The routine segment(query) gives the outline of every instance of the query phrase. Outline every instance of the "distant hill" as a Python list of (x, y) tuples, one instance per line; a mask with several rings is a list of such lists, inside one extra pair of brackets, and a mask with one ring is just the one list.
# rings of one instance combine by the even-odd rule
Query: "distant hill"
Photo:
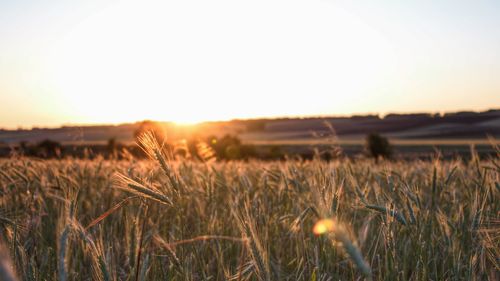
[[(194, 134), (199, 136), (232, 134), (237, 135), (244, 141), (250, 142), (269, 141), (311, 140), (328, 138), (335, 134), (339, 139), (348, 140), (360, 139), (370, 132), (378, 132), (392, 139), (483, 139), (489, 136), (500, 138), (500, 110), (491, 110), (483, 112), (464, 112), (448, 113), (443, 115), (429, 114), (390, 114), (382, 118), (376, 115), (344, 117), (284, 118), (276, 119), (236, 120), (221, 122), (208, 122), (190, 127), (177, 126), (173, 123), (159, 122), (171, 138), (185, 137)], [(95, 126), (66, 126), (58, 128), (35, 128), (27, 130), (0, 130), (0, 143), (9, 144), (14, 144), (22, 142), (37, 142), (47, 139), (65, 143), (104, 143), (112, 137), (121, 142), (132, 142), (135, 131), (140, 127), (141, 122), (130, 124)]]

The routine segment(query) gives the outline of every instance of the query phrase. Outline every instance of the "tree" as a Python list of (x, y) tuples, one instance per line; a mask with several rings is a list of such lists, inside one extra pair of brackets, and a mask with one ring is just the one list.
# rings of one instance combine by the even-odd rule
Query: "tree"
[(253, 146), (249, 145), (244, 145), (240, 139), (236, 136), (230, 135), (226, 135), (221, 138), (217, 138), (216, 136), (211, 136), (207, 138), (205, 143), (209, 145), (213, 150), (218, 159), (229, 160), (247, 159), (251, 157), (255, 157), (256, 152)]
[(158, 123), (153, 121), (146, 120), (141, 122), (140, 122), (137, 128), (134, 132), (134, 138), (136, 139), (142, 135), (147, 132), (152, 132), (159, 143), (161, 143), (165, 142), (167, 137), (165, 127)]
[(47, 139), (38, 143), (36, 147), (38, 156), (40, 157), (47, 158), (60, 157), (61, 153), (62, 147), (60, 143), (49, 139)]
[(115, 137), (111, 137), (113, 138), (108, 139), (107, 146), (106, 145), (107, 156), (113, 159), (118, 159), (119, 154), (119, 150), (122, 146), (123, 145), (118, 142), (117, 141)]
[(375, 160), (375, 162), (378, 162), (378, 159), (381, 157), (386, 159), (390, 158), (392, 152), (391, 151), (391, 147), (389, 142), (388, 139), (376, 133), (372, 133), (366, 136), (366, 148), (368, 152)]

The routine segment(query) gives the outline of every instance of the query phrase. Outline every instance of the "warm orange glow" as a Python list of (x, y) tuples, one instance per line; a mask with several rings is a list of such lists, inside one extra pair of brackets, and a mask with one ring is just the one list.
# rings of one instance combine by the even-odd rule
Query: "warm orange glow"
[(409, 1), (399, 5), (352, 1), (296, 0), (266, 0), (236, 1), (232, 0), (144, 1), (93, 1), (52, 1), (24, 13), (24, 1), (0, 1), (0, 40), (0, 107), (10, 110), (0, 110), (0, 127), (39, 126), (69, 124), (124, 123), (145, 120), (173, 121), (183, 124), (236, 119), (379, 113), (434, 112), (498, 108), (500, 101), (499, 57), (497, 50), (500, 43), (499, 20), (491, 7), (466, 17), (453, 15), (456, 6), (468, 7), (463, 14), (481, 5), (448, 3)]
[(313, 232), (315, 235), (319, 235), (331, 232), (334, 230), (335, 224), (334, 220), (330, 219), (321, 219), (315, 224), (313, 228)]
[[(192, 124), (204, 121), (280, 116), (315, 115), (334, 111), (339, 114), (345, 106), (358, 103), (359, 97), (372, 91), (395, 61), (386, 40), (370, 26), (333, 4), (319, 1), (310, 2), (268, 1), (259, 0), (241, 9), (236, 2), (196, 2), (197, 9), (192, 9), (192, 4), (165, 2), (137, 6), (134, 2), (121, 2), (90, 17), (76, 27), (58, 43), (51, 58), (52, 82), (73, 112), (83, 123), (104, 122), (127, 122), (144, 119), (173, 121), (182, 124)], [(297, 21), (297, 13), (304, 14), (305, 20)], [(269, 12), (264, 12), (260, 5), (265, 5)], [(291, 11), (282, 13), (284, 6)]]

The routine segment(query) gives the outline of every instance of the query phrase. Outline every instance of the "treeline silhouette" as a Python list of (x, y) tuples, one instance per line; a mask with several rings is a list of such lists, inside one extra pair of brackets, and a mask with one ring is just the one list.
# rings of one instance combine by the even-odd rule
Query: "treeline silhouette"
[[(105, 144), (63, 144), (49, 139), (36, 143), (21, 142), (18, 146), (4, 147), (0, 149), (0, 156), (23, 156), (47, 159), (78, 158), (83, 158), (92, 159), (98, 157), (102, 157), (106, 159), (127, 159), (136, 158), (140, 159), (148, 157), (137, 144), (124, 144), (112, 138)], [(163, 148), (168, 154), (175, 158), (182, 159), (194, 159), (203, 160), (205, 155), (200, 155), (199, 144), (205, 144), (213, 153), (213, 158), (219, 160), (246, 160), (254, 158), (270, 160), (273, 159), (284, 159), (285, 155), (279, 147), (274, 146), (268, 149), (262, 149), (258, 151), (256, 147), (252, 145), (243, 144), (238, 137), (231, 135), (226, 135), (220, 138), (214, 136), (203, 139), (195, 139), (162, 143)]]
[[(287, 149), (283, 146), (279, 145), (256, 146), (243, 143), (236, 135), (225, 135), (221, 137), (213, 136), (202, 138), (196, 136), (186, 139), (168, 141), (160, 131), (149, 130), (144, 132), (136, 132), (137, 142), (143, 133), (152, 133), (164, 150), (166, 154), (175, 159), (191, 159), (205, 161), (209, 159), (225, 161), (232, 160), (240, 160), (259, 159), (264, 160), (307, 159), (317, 158), (328, 161), (345, 156), (339, 146), (328, 146), (321, 148), (315, 147), (306, 152)], [(8, 148), (11, 156), (23, 156), (47, 159), (80, 158), (91, 159), (98, 157), (117, 160), (137, 158), (142, 159), (148, 157), (138, 144), (125, 144), (111, 137), (106, 144), (62, 144), (53, 140), (47, 139), (37, 143), (22, 142), (17, 146)], [(379, 158), (390, 159), (392, 150), (387, 139), (377, 134), (371, 134), (367, 136), (364, 151), (359, 151), (369, 157), (373, 157), (377, 163)], [(1, 155), (6, 156), (4, 151), (0, 151)]]
[[(16, 145), (0, 144), (0, 157), (17, 156), (26, 156), (46, 159), (79, 158), (92, 159), (98, 157), (109, 159), (142, 159), (148, 157), (137, 143), (142, 134), (148, 133), (153, 134), (155, 138), (169, 156), (176, 159), (189, 159), (205, 161), (215, 159), (220, 161), (257, 159), (266, 160), (305, 159), (317, 158), (328, 161), (345, 157), (353, 159), (371, 157), (378, 163), (380, 159), (392, 160), (421, 158), (426, 159), (440, 151), (442, 157), (453, 158), (466, 158), (471, 156), (471, 150), (469, 146), (460, 145), (444, 147), (432, 146), (425, 147), (418, 144), (403, 147), (397, 145), (394, 150), (388, 139), (381, 134), (375, 133), (367, 134), (364, 146), (359, 144), (343, 144), (342, 148), (334, 139), (331, 143), (317, 145), (269, 144), (252, 145), (242, 142), (238, 136), (233, 134), (207, 135), (212, 132), (196, 131), (174, 131), (160, 123), (149, 121), (143, 121), (133, 133), (136, 143), (122, 143), (119, 138), (109, 138), (107, 142), (93, 143), (86, 142), (74, 143), (62, 143), (49, 139), (38, 142), (30, 142), (22, 141)], [(480, 157), (488, 157), (496, 152), (486, 145), (474, 147)], [(261, 126), (260, 122), (255, 122), (255, 128)]]
[(152, 121), (144, 121), (133, 134), (136, 141), (134, 144), (126, 144), (119, 141), (115, 138), (109, 138), (106, 144), (65, 144), (52, 140), (48, 139), (35, 143), (31, 143), (24, 141), (20, 142), (18, 146), (3, 147), (0, 152), (4, 156), (13, 155), (42, 158), (47, 159), (72, 157), (77, 158), (89, 158), (102, 157), (108, 159), (115, 159), (146, 158), (147, 156), (137, 143), (142, 134), (151, 133), (162, 146), (165, 151), (172, 157), (177, 158), (205, 160), (207, 151), (211, 153), (211, 158), (219, 160), (247, 160), (252, 158), (267, 159), (284, 159), (285, 155), (281, 150), (279, 146), (274, 146), (267, 149), (261, 149), (258, 151), (256, 147), (252, 145), (245, 144), (235, 135), (227, 134), (221, 137), (213, 135), (206, 137), (201, 137), (195, 134), (187, 134), (181, 138), (178, 136), (175, 138), (168, 138), (167, 133), (164, 127)]

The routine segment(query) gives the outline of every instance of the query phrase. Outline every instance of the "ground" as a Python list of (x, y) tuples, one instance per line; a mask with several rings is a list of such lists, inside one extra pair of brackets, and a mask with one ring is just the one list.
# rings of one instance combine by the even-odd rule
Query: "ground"
[[(0, 161), (0, 240), (19, 280), (329, 280), (498, 280), (500, 239), (500, 191), (498, 158), (480, 160), (475, 156), (469, 161), (449, 160), (381, 162), (376, 165), (370, 160), (309, 161), (189, 162), (170, 161), (159, 154), (156, 161), (143, 160), (115, 161), (101, 159), (87, 160), (68, 159), (64, 160), (8, 159)], [(321, 220), (330, 223), (323, 234), (313, 233), (313, 227)]]

